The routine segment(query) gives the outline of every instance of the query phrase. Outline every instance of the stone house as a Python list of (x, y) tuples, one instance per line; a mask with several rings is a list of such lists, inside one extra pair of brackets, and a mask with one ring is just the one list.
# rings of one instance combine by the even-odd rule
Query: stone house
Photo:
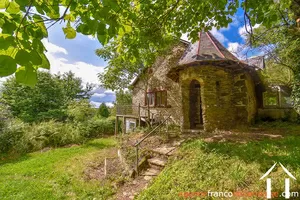
[(200, 32), (198, 41), (193, 44), (182, 40), (174, 46), (169, 54), (158, 58), (152, 67), (139, 76), (133, 83), (133, 114), (139, 112), (139, 116), (147, 117), (147, 112), (152, 112), (150, 118), (157, 119), (170, 115), (173, 122), (181, 126), (182, 130), (203, 129), (210, 131), (216, 129), (229, 129), (238, 125), (245, 125), (253, 122), (257, 114), (259, 109), (263, 108), (263, 94), (266, 90), (261, 81), (258, 73), (259, 69), (264, 68), (264, 61), (261, 57), (246, 61), (241, 61), (232, 54), (209, 32)]

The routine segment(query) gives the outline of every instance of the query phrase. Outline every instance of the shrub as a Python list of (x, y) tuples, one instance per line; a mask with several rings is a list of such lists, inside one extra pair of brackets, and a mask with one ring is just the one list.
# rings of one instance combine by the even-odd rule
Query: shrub
[(77, 143), (82, 143), (84, 140), (79, 131), (79, 130), (70, 123), (64, 123), (52, 121), (48, 121), (50, 122), (44, 122), (30, 126), (25, 136), (25, 139), (28, 143), (29, 148), (30, 146), (30, 150), (38, 150), (49, 146), (54, 147), (63, 146), (68, 144)]
[(105, 103), (101, 103), (101, 104), (98, 109), (98, 113), (97, 113), (99, 117), (101, 117), (108, 118), (110, 114), (109, 111), (109, 110)]
[(17, 120), (13, 119), (6, 122), (5, 126), (3, 127), (2, 132), (0, 129), (0, 152), (15, 152), (19, 153), (27, 151), (27, 147), (26, 142), (23, 142), (24, 133), (27, 126), (28, 125), (24, 123), (19, 120)]
[(0, 132), (0, 152), (6, 153), (10, 152), (15, 153), (22, 153), (39, 150), (48, 147), (55, 147), (64, 146), (68, 144), (80, 144), (85, 142), (89, 138), (93, 138), (105, 135), (110, 135), (114, 133), (115, 121), (113, 117), (103, 119), (93, 118), (84, 122), (74, 123), (67, 123), (57, 122), (52, 120), (47, 122), (43, 122), (36, 124), (31, 124), (25, 123), (19, 120), (15, 120), (7, 121), (4, 127)]
[(68, 108), (67, 113), (70, 119), (76, 122), (83, 122), (87, 120), (92, 118), (92, 117), (95, 113), (95, 111), (91, 106), (88, 100), (81, 100), (79, 101), (74, 101), (69, 104)]
[(115, 119), (111, 117), (103, 119), (94, 118), (85, 122), (80, 125), (81, 128), (80, 129), (84, 135), (84, 136), (89, 138), (93, 138), (105, 135), (110, 135), (114, 134), (115, 123)]

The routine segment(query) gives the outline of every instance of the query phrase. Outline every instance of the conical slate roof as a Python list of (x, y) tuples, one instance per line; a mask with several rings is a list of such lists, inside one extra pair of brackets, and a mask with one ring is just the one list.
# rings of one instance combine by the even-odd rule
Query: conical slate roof
[(238, 62), (239, 60), (226, 49), (210, 32), (200, 32), (198, 41), (195, 43), (190, 45), (186, 50), (184, 54), (179, 61), (178, 66), (183, 66), (197, 63), (201, 63), (203, 61), (223, 61), (221, 60), (228, 61), (234, 61)]

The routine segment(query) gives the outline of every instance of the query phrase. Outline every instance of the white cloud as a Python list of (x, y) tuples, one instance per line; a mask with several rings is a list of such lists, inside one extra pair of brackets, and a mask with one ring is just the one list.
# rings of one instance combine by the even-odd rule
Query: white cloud
[(238, 49), (240, 46), (241, 45), (237, 42), (232, 42), (234, 43), (229, 42), (228, 44), (228, 48), (227, 48), (230, 52), (234, 53), (238, 51)]
[(51, 66), (50, 71), (53, 74), (63, 73), (67, 72), (72, 71), (75, 75), (76, 76), (81, 78), (84, 84), (88, 83), (99, 84), (97, 74), (103, 72), (104, 70), (104, 66), (97, 66), (93, 65), (83, 62), (78, 62), (72, 63), (67, 60), (67, 59), (56, 54), (58, 53), (62, 53), (66, 55), (69, 53), (63, 48), (44, 40), (43, 41), (43, 42), (46, 47), (48, 51), (46, 54)]
[(0, 78), (0, 87), (7, 79), (11, 76), (7, 77)]
[(240, 21), (238, 16), (236, 15), (235, 14), (232, 18), (232, 22), (226, 27), (219, 28), (221, 29), (218, 31), (222, 31), (221, 32), (230, 30), (232, 27), (238, 27), (241, 23), (241, 21)]
[(102, 93), (95, 93), (91, 96), (98, 97), (102, 98), (106, 96), (106, 94)]
[(244, 54), (245, 48), (244, 50), (243, 45), (237, 42), (230, 42), (228, 43), (228, 47), (227, 49), (233, 54), (237, 57), (242, 60), (244, 58)]
[(96, 38), (94, 36), (90, 35), (86, 36), (91, 40), (96, 40)]
[(224, 34), (220, 32), (222, 31), (218, 31), (214, 26), (210, 32), (215, 36), (218, 41), (224, 44), (224, 43), (228, 41), (228, 39), (223, 35)]
[[(242, 27), (239, 27), (238, 31), (240, 36), (245, 40), (246, 39), (248, 34), (245, 28), (245, 26), (240, 26)], [(260, 24), (256, 24), (251, 28), (253, 29), (257, 28), (261, 25)], [(250, 26), (248, 24), (247, 26), (247, 30), (249, 31), (250, 30)]]
[[(102, 103), (103, 102), (98, 102), (93, 101), (89, 102), (93, 105), (92, 106), (96, 107), (94, 108), (99, 108), (99, 107)], [(115, 105), (111, 102), (106, 102), (105, 104), (107, 105), (105, 106), (112, 107)]]
[(103, 93), (110, 95), (114, 95), (116, 93), (111, 90), (107, 90)]
[(51, 43), (45, 39), (42, 40), (42, 41), (44, 45), (47, 50), (47, 53), (55, 54), (58, 53), (62, 53), (66, 55), (68, 54), (67, 50), (63, 48)]
[(191, 42), (190, 41), (188, 38), (188, 33), (184, 33), (183, 35), (182, 33), (181, 39), (187, 41)]

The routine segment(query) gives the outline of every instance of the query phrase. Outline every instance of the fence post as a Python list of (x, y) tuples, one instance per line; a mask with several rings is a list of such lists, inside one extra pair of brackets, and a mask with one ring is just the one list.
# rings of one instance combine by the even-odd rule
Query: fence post
[(150, 122), (152, 128), (153, 124), (154, 113), (151, 113), (151, 124)]
[(138, 124), (139, 128), (141, 125), (141, 116), (140, 111), (141, 111), (140, 107), (140, 103), (139, 102), (138, 109)]
[(127, 117), (123, 116), (123, 134), (122, 132), (123, 135), (126, 134), (126, 118)]
[(138, 164), (139, 166), (139, 145), (137, 145), (136, 148), (136, 172), (138, 177), (139, 175), (139, 171), (138, 166), (139, 168)]
[(106, 178), (107, 175), (107, 158), (105, 156), (104, 165), (104, 174)]
[(166, 132), (168, 135), (168, 126), (169, 122), (168, 124), (169, 120), (170, 119), (167, 119), (166, 124)]
[(115, 125), (115, 137), (117, 137), (118, 133), (118, 129), (119, 125), (118, 120), (118, 116), (116, 116)]

